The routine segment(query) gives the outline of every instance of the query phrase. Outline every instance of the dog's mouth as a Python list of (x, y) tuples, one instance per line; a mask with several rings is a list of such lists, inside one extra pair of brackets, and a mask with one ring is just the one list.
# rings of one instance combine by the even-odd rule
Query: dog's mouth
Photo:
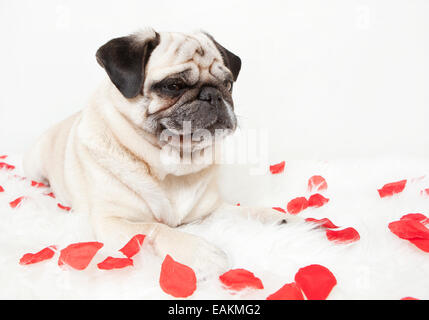
[(232, 134), (235, 130), (235, 125), (232, 129), (227, 127), (220, 122), (216, 121), (208, 127), (202, 128), (196, 128), (190, 123), (185, 123), (179, 129), (165, 125), (161, 125), (161, 131), (160, 129), (159, 139), (161, 146), (168, 145), (177, 149), (184, 150), (193, 150), (191, 151), (207, 148), (219, 142), (226, 137)]

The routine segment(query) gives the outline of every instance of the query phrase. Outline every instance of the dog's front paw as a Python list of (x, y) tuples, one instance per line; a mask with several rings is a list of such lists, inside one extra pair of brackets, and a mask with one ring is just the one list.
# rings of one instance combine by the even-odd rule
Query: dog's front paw
[(288, 222), (290, 218), (285, 216), (287, 215), (286, 214), (277, 210), (270, 208), (265, 207), (261, 208), (250, 208), (251, 211), (252, 209), (252, 214), (255, 218), (263, 223), (270, 224), (284, 224)]
[(197, 247), (193, 259), (190, 263), (197, 275), (200, 280), (206, 279), (212, 277), (218, 276), (228, 270), (229, 265), (229, 261), (227, 256), (225, 252), (217, 247), (204, 240), (203, 239)]
[(200, 280), (219, 275), (226, 271), (229, 265), (228, 258), (225, 252), (203, 239), (194, 235), (174, 230), (170, 230), (168, 235), (163, 235), (157, 238), (155, 242), (155, 248), (159, 256), (171, 255), (175, 260), (192, 268), (195, 272), (198, 279)]

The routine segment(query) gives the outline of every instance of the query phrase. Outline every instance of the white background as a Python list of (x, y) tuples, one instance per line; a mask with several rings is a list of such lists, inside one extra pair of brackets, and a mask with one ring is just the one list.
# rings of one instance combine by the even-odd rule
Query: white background
[(94, 58), (97, 48), (113, 37), (125, 35), (145, 26), (152, 26), (159, 31), (190, 31), (202, 28), (215, 36), (219, 42), (242, 58), (243, 66), (235, 91), (236, 108), (242, 127), (269, 129), (270, 145), (269, 151), (272, 158), (301, 159), (320, 159), (395, 156), (429, 156), (429, 135), (427, 131), (429, 94), (429, 2), (424, 0), (334, 1), (220, 1), (168, 1), (164, 0), (142, 1), (66, 1), (0, 0), (0, 31), (1, 39), (0, 62), (0, 153), (12, 152), (21, 153), (48, 127), (83, 107), (91, 93), (105, 75)]

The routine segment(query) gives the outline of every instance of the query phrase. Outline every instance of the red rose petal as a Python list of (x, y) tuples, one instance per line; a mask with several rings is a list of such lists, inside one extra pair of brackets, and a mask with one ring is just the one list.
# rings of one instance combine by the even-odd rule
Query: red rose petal
[(0, 169), (12, 170), (15, 169), (15, 166), (8, 164), (4, 162), (0, 162)]
[(66, 264), (77, 270), (84, 270), (88, 266), (92, 259), (101, 247), (103, 247), (103, 244), (99, 242), (83, 242), (72, 244), (61, 250), (61, 253), (58, 261), (58, 265)]
[(400, 299), (401, 300), (421, 300), (413, 297), (405, 297)]
[(66, 211), (70, 211), (71, 209), (71, 207), (63, 206), (62, 204), (58, 203), (57, 202), (57, 206), (61, 209)]
[(304, 297), (300, 289), (297, 285), (296, 283), (288, 283), (290, 284), (285, 284), (284, 286), (274, 293), (270, 295), (265, 299), (267, 300), (304, 300)]
[(308, 200), (308, 206), (311, 207), (320, 207), (324, 205), (325, 203), (329, 202), (329, 199), (322, 196), (321, 194), (317, 193), (310, 196), (310, 198)]
[(276, 210), (283, 213), (287, 213), (286, 212), (283, 208), (279, 207), (272, 207), (272, 209)]
[(421, 192), (422, 195), (429, 195), (429, 188), (427, 188), (423, 190)]
[(394, 195), (403, 191), (406, 185), (407, 181), (408, 180), (402, 180), (395, 182), (386, 184), (380, 189), (378, 189), (378, 192), (381, 198)]
[(175, 297), (187, 297), (193, 294), (196, 289), (196, 276), (193, 270), (189, 267), (173, 260), (171, 256), (167, 255), (164, 260), (162, 264), (159, 282), (162, 290), (166, 293)]
[(4, 189), (1, 185), (0, 188), (0, 192), (4, 192)]
[(399, 219), (402, 220), (414, 220), (420, 222), (424, 224), (428, 222), (429, 220), (426, 216), (420, 213), (413, 213), (405, 215)]
[(97, 264), (98, 269), (106, 270), (119, 269), (129, 266), (133, 266), (133, 260), (129, 258), (117, 258), (109, 256), (103, 261)]
[(285, 161), (281, 161), (283, 162), (274, 165), (270, 165), (270, 172), (273, 174), (278, 174), (283, 172), (285, 167)]
[(56, 198), (53, 192), (49, 193), (44, 195), (51, 197), (55, 199)]
[(20, 197), (9, 203), (10, 207), (13, 208), (17, 208), (25, 198), (23, 195), (22, 197)]
[(420, 249), (425, 252), (429, 252), (429, 240), (425, 239), (410, 239), (409, 242), (410, 242)]
[(122, 248), (119, 251), (123, 253), (126, 257), (130, 258), (136, 255), (140, 250), (145, 238), (145, 235), (139, 234), (137, 234)]
[(429, 219), (425, 215), (419, 213), (409, 214), (403, 216), (399, 221), (395, 221), (389, 224), (389, 230), (400, 238), (408, 240), (418, 248), (425, 252), (429, 252), (429, 229), (423, 225), (429, 222)]
[(297, 214), (302, 211), (306, 209), (308, 206), (308, 202), (306, 198), (304, 197), (299, 197), (289, 201), (289, 203), (287, 205), (287, 211), (291, 214)]
[(306, 218), (305, 221), (319, 224), (320, 227), (334, 229), (339, 227), (332, 223), (328, 218), (324, 218), (319, 220), (314, 218)]
[(39, 182), (33, 180), (31, 182), (31, 186), (33, 187), (40, 188), (44, 188), (48, 187), (44, 184), (45, 183)]
[(262, 282), (259, 278), (255, 277), (253, 273), (247, 270), (243, 269), (233, 269), (219, 276), (220, 281), (229, 289), (238, 291), (247, 288), (264, 289)]
[(36, 253), (30, 253), (24, 254), (21, 258), (19, 262), (21, 265), (25, 265), (37, 263), (46, 260), (50, 259), (54, 256), (56, 247), (54, 246), (49, 246)]
[(1, 158), (2, 160), (7, 158), (9, 156), (5, 155), (1, 155), (3, 156), (0, 156), (0, 160)]
[(302, 290), (306, 296), (310, 300), (325, 300), (328, 296), (333, 288), (337, 283), (335, 276), (331, 272), (330, 270), (325, 267), (320, 265), (314, 264), (315, 265), (310, 265), (303, 268), (299, 269), (295, 276), (295, 281)]
[(413, 239), (424, 239), (429, 240), (429, 229), (427, 228), (421, 223), (415, 220), (407, 219), (391, 222), (388, 226), (391, 232), (398, 236), (399, 238), (408, 240)]
[(354, 228), (350, 227), (342, 230), (326, 230), (326, 235), (329, 241), (334, 241), (344, 243), (348, 243), (357, 241), (361, 238), (360, 237), (359, 233)]
[(308, 191), (310, 192), (314, 190), (317, 191), (321, 191), (326, 190), (328, 186), (326, 181), (323, 177), (319, 175), (314, 175), (316, 176), (312, 176), (308, 181)]

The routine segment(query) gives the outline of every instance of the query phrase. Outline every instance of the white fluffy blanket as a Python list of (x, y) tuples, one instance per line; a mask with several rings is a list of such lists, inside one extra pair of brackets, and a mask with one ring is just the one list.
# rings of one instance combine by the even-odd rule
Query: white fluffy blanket
[[(297, 216), (303, 218), (281, 226), (266, 225), (225, 213), (212, 217), (201, 223), (182, 227), (184, 231), (200, 235), (223, 249), (229, 256), (232, 268), (244, 268), (253, 272), (264, 284), (264, 290), (246, 290), (234, 294), (224, 289), (217, 278), (197, 282), (197, 289), (190, 299), (264, 299), (285, 284), (292, 282), (298, 269), (311, 264), (322, 264), (336, 276), (337, 282), (328, 299), (398, 299), (409, 296), (429, 300), (429, 254), (392, 234), (388, 228), (389, 223), (408, 213), (429, 214), (429, 197), (421, 195), (420, 191), (429, 187), (429, 159), (377, 159), (312, 162), (286, 160), (285, 172), (276, 175), (250, 176), (245, 167), (226, 167), (222, 173), (221, 184), (226, 197), (231, 203), (245, 205), (260, 205), (285, 208), (288, 201), (299, 196), (308, 196), (307, 181), (310, 176), (320, 174), (327, 180), (328, 188), (324, 195), (331, 200), (322, 207), (306, 209)], [(5, 189), (0, 194), (0, 298), (5, 299), (87, 299), (170, 299), (159, 287), (159, 278), (162, 259), (156, 256), (148, 244), (144, 244), (142, 250), (134, 259), (134, 266), (116, 270), (98, 270), (97, 263), (114, 254), (125, 244), (119, 242), (116, 247), (102, 247), (86, 270), (80, 271), (69, 268), (61, 268), (57, 265), (58, 253), (52, 259), (31, 265), (19, 265), (22, 254), (38, 251), (49, 245), (57, 245), (60, 249), (74, 242), (95, 240), (85, 212), (68, 212), (58, 208), (56, 200), (44, 195), (48, 190), (31, 187), (29, 180), (22, 180), (13, 175), (20, 174), (20, 157), (9, 156), (5, 161), (18, 167), (13, 171), (0, 170), (0, 185)], [(354, 227), (360, 234), (360, 241), (348, 244), (337, 244), (327, 240), (324, 230), (304, 221), (307, 217), (331, 219), (335, 224), (344, 227)], [(381, 199), (377, 190), (387, 183), (408, 178), (405, 190), (401, 194)], [(26, 197), (18, 208), (12, 209), (8, 203), (22, 196)]]

